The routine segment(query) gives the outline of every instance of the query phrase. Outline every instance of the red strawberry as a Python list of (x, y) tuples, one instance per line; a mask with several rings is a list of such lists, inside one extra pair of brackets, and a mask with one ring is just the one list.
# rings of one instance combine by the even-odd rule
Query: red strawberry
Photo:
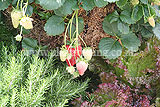
[(88, 68), (88, 64), (83, 61), (81, 61), (76, 64), (77, 70), (78, 70), (80, 75), (82, 76), (87, 69)]
[(69, 53), (71, 53), (72, 56), (70, 60), (66, 59), (66, 61), (69, 67), (70, 66), (74, 66), (76, 63), (76, 59), (79, 58), (82, 53), (82, 48), (80, 44), (77, 49), (77, 47), (75, 48), (70, 48), (69, 44), (68, 46), (67, 44), (66, 47)]

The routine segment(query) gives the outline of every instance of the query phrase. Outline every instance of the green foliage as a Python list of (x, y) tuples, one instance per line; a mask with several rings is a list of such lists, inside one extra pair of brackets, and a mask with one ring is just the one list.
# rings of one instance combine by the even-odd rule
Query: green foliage
[(157, 24), (155, 28), (153, 30), (154, 34), (158, 37), (159, 40), (160, 38), (160, 24)]
[(122, 42), (124, 47), (133, 52), (139, 51), (137, 50), (140, 48), (138, 48), (140, 45), (140, 41), (134, 33), (128, 33), (130, 34), (123, 35), (121, 38)]
[(63, 19), (59, 16), (53, 15), (53, 16), (49, 18), (49, 19), (45, 25), (44, 30), (45, 28), (45, 32), (46, 30), (48, 34), (51, 35), (55, 36), (60, 34), (63, 33), (63, 32), (65, 28)]
[(77, 4), (76, 0), (67, 0), (64, 4), (64, 5), (59, 8), (55, 10), (54, 11), (56, 15), (61, 16), (65, 16), (69, 14), (72, 14), (73, 10), (73, 7), (77, 5), (76, 2)]
[(109, 38), (105, 38), (101, 39), (101, 40), (99, 44), (99, 47), (101, 54), (102, 55), (106, 58), (110, 59), (114, 59), (121, 55), (122, 51), (122, 48), (119, 42), (113, 39)]
[[(65, 106), (68, 100), (77, 96), (86, 89), (87, 84), (88, 80), (82, 83), (73, 79), (68, 73), (65, 73), (65, 71), (63, 67), (58, 69), (55, 65), (57, 62), (54, 57), (52, 52), (48, 54), (47, 58), (42, 58), (40, 59), (37, 55), (27, 56), (22, 52), (17, 53), (15, 48), (9, 49), (4, 47), (1, 51), (0, 54), (1, 55), (0, 62), (0, 105), (3, 106), (15, 106), (19, 107), (34, 106), (48, 106), (61, 107)], [(8, 51), (8, 50), (12, 50), (13, 51)]]
[(54, 9), (52, 10), (57, 9), (60, 7), (64, 4), (65, 0), (46, 0), (48, 1), (44, 0), (39, 0), (40, 5), (44, 7), (43, 8), (50, 10)]
[(153, 48), (148, 52), (146, 52), (140, 53), (135, 56), (133, 56), (129, 58), (128, 67), (128, 71), (131, 76), (134, 77), (143, 76), (141, 75), (145, 74), (140, 71), (145, 71), (146, 69), (150, 69), (154, 70), (156, 67), (156, 62), (157, 54), (154, 48)]
[(95, 5), (98, 7), (103, 7), (107, 5), (109, 3), (107, 1), (103, 0), (94, 0)]
[(4, 9), (8, 8), (9, 4), (10, 6), (11, 0), (7, 0), (3, 1), (1, 0), (0, 3), (0, 10), (6, 10)]

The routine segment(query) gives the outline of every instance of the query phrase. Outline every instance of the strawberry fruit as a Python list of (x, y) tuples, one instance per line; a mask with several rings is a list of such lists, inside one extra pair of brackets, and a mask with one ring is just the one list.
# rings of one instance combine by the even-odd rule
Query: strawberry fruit
[(131, 4), (134, 6), (138, 5), (139, 4), (139, 0), (131, 0)]
[(66, 47), (68, 51), (72, 56), (71, 59), (68, 60), (67, 58), (66, 61), (69, 67), (70, 66), (74, 66), (76, 63), (76, 59), (80, 57), (82, 53), (82, 48), (80, 44), (77, 49), (77, 46), (76, 48), (72, 48), (68, 45), (66, 45)]
[(87, 69), (88, 68), (88, 64), (86, 62), (82, 61), (81, 61), (77, 63), (76, 66), (77, 70), (79, 71), (79, 75), (81, 75), (82, 76)]
[(68, 51), (66, 50), (60, 50), (60, 58), (62, 62), (63, 60), (63, 62), (67, 59), (67, 55)]
[(72, 66), (68, 67), (66, 69), (70, 74), (74, 74), (75, 70), (76, 69)]
[(21, 17), (22, 19), (23, 13), (23, 12), (19, 10), (14, 9), (11, 13), (11, 16), (13, 27), (16, 28), (18, 27), (20, 22), (19, 21)]
[(149, 24), (153, 27), (155, 27), (155, 21), (153, 17), (153, 16), (149, 17), (148, 20)]
[(84, 49), (83, 49), (82, 53), (85, 59), (90, 60), (91, 60), (92, 56), (93, 53), (91, 48), (86, 48)]
[(20, 21), (20, 25), (21, 25), (26, 29), (32, 29), (33, 28), (33, 24), (32, 23), (33, 19), (25, 16), (26, 17), (23, 17)]

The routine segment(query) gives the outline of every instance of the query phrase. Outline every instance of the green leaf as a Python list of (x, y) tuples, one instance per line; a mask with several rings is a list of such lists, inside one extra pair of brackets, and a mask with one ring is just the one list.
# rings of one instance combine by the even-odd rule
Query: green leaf
[(152, 27), (150, 26), (144, 26), (142, 27), (141, 28), (141, 33), (142, 37), (147, 38), (149, 38), (153, 36)]
[(65, 24), (62, 17), (54, 15), (53, 16), (49, 18), (50, 19), (46, 21), (48, 22), (46, 23), (44, 28), (48, 35), (52, 35), (55, 36), (60, 34), (64, 32), (65, 27), (64, 23)]
[(147, 4), (148, 4), (148, 0), (140, 0), (142, 3)]
[(32, 50), (36, 49), (38, 45), (37, 44), (37, 40), (30, 38), (24, 38), (22, 41), (22, 48), (30, 50)]
[(60, 7), (64, 4), (65, 0), (39, 0), (40, 5), (44, 8), (50, 10), (58, 9)]
[(153, 31), (156, 37), (160, 40), (160, 24), (158, 23), (157, 22), (156, 27), (153, 28)]
[(143, 14), (143, 11), (141, 6), (137, 5), (136, 8), (135, 6), (132, 12), (132, 19), (136, 21), (138, 21), (142, 18)]
[(107, 16), (106, 17), (109, 22), (112, 23), (116, 21), (118, 21), (119, 17), (119, 15), (117, 11), (116, 11), (112, 13)]
[(99, 48), (101, 55), (105, 57), (105, 58), (112, 59), (118, 58), (121, 54), (122, 52), (122, 48), (119, 42), (118, 41), (111, 38), (105, 38), (101, 39), (101, 40), (99, 44)]
[(128, 34), (130, 29), (128, 24), (125, 23), (119, 20), (118, 23), (118, 30), (123, 34)]
[(33, 7), (30, 5), (28, 5), (26, 13), (27, 15), (32, 16), (33, 12)]
[(10, 4), (10, 2), (8, 1), (3, 1), (2, 3), (2, 0), (0, 2), (0, 10), (4, 10), (7, 9)]
[(65, 16), (72, 13), (73, 12), (72, 8), (77, 4), (77, 1), (75, 0), (68, 0), (63, 4), (65, 5), (63, 5), (59, 8), (55, 10), (54, 11), (56, 15), (61, 16)]
[(120, 8), (126, 5), (128, 0), (120, 0), (115, 3), (119, 6), (117, 7), (121, 7)]
[(123, 46), (127, 48), (129, 50), (133, 52), (139, 51), (138, 50), (138, 49), (141, 44), (140, 45), (140, 41), (134, 33), (128, 33), (130, 34), (126, 34), (121, 37), (121, 39)]
[(123, 11), (122, 11), (120, 15), (120, 19), (124, 22), (130, 24), (134, 24), (135, 22), (131, 17), (131, 11), (129, 10), (125, 10)]
[(119, 33), (117, 22), (109, 23), (108, 19), (107, 18), (106, 16), (103, 22), (103, 29), (105, 32), (106, 33), (110, 35), (115, 36), (115, 34), (119, 34), (120, 32)]
[(158, 11), (154, 11), (156, 12), (156, 16), (160, 17), (160, 13), (159, 12), (160, 10), (158, 6), (156, 5), (154, 5), (154, 8)]
[(82, 0), (83, 4), (82, 3), (83, 8), (87, 11), (92, 10), (95, 6), (94, 0)]
[(108, 5), (108, 2), (104, 0), (94, 0), (95, 5), (98, 7), (104, 7), (104, 6)]

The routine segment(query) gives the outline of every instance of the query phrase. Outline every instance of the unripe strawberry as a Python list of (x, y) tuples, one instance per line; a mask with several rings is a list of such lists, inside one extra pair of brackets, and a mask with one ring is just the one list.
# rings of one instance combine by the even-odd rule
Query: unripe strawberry
[(75, 70), (76, 69), (72, 66), (67, 67), (66, 69), (70, 74), (74, 74)]
[(16, 41), (21, 41), (22, 40), (22, 36), (19, 34), (15, 37)]
[(23, 17), (20, 21), (20, 25), (21, 25), (26, 29), (32, 29), (33, 28), (33, 24), (32, 23), (33, 19), (25, 16), (26, 17)]
[(64, 62), (67, 58), (68, 51), (63, 49), (64, 50), (60, 50), (60, 57), (61, 61), (63, 61)]
[(139, 0), (131, 0), (131, 4), (134, 6), (138, 5), (139, 4)]
[(153, 27), (155, 27), (155, 21), (153, 17), (153, 16), (149, 17), (148, 20), (149, 24)]
[(20, 22), (19, 21), (21, 17), (22, 19), (23, 13), (23, 12), (19, 10), (14, 10), (11, 12), (11, 16), (13, 27), (16, 28), (17, 28)]
[(90, 60), (91, 60), (92, 56), (93, 53), (91, 48), (86, 48), (84, 49), (83, 49), (82, 53), (85, 59)]
[(82, 76), (87, 69), (88, 68), (88, 64), (86, 62), (82, 61), (81, 61), (77, 63), (76, 66), (77, 70), (79, 71), (79, 75), (81, 75)]

